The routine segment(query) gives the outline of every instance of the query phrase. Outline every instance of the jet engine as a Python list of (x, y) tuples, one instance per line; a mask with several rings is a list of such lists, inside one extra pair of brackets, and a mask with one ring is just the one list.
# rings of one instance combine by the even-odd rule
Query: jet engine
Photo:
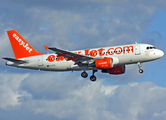
[(111, 57), (113, 58), (106, 58), (96, 59), (93, 63), (89, 64), (89, 67), (96, 67), (98, 69), (108, 69), (112, 68), (116, 65), (118, 65), (119, 61), (120, 60), (116, 57)]
[(101, 69), (106, 69), (113, 68), (113, 59), (111, 58), (104, 58), (100, 59), (95, 60), (95, 62), (94, 63), (96, 68)]
[(121, 66), (117, 66), (112, 68), (106, 69), (102, 69), (102, 71), (100, 72), (104, 73), (115, 74), (113, 75), (124, 74), (125, 72), (125, 65), (119, 65)]

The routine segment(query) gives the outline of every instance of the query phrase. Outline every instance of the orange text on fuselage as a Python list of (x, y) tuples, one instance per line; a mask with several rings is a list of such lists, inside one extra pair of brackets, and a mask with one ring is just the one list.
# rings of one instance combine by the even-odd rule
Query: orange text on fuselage
[[(124, 55), (126, 52), (126, 50), (128, 54), (131, 50), (133, 54), (134, 52), (134, 47), (132, 46), (124, 46), (124, 47), (110, 48), (106, 50), (107, 49), (101, 48), (97, 50), (93, 50), (87, 49), (83, 51), (85, 51), (85, 55), (93, 57), (96, 57), (97, 55), (102, 56), (112, 55), (117, 54), (118, 55), (123, 53)], [(78, 52), (78, 54), (81, 54), (81, 52)]]
[[(125, 54), (127, 50), (127, 52), (128, 54), (131, 50), (133, 54), (134, 52), (134, 47), (132, 46), (125, 46), (123, 47), (110, 48), (108, 49), (107, 50), (103, 48), (101, 48), (97, 50), (93, 50), (87, 49), (83, 51), (85, 52), (84, 55), (94, 57), (98, 56), (96, 55), (103, 56), (111, 55), (118, 54), (116, 55)], [(56, 60), (56, 61), (60, 61), (67, 60), (65, 61), (72, 60), (72, 59), (63, 57), (63, 55), (58, 55), (57, 54), (56, 59), (54, 55), (49, 55), (51, 56), (48, 56), (47, 60), (50, 62), (52, 62)], [(80, 50), (79, 52), (75, 52), (75, 53), (82, 54)]]

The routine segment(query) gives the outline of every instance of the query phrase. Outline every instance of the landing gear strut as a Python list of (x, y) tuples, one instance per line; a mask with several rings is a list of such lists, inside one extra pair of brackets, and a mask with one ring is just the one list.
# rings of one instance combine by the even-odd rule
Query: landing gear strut
[(96, 71), (97, 73), (97, 70), (93, 70), (93, 73), (91, 77), (90, 78), (91, 81), (95, 82), (97, 78), (96, 77), (94, 74)]
[(143, 73), (143, 70), (140, 68), (142, 67), (140, 62), (138, 62), (139, 72), (139, 73)]

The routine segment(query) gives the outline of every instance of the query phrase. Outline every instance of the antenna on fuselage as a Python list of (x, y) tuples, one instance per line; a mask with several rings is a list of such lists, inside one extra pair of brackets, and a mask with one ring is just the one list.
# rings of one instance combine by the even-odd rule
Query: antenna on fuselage
[(136, 40), (135, 43), (136, 44), (137, 44)]

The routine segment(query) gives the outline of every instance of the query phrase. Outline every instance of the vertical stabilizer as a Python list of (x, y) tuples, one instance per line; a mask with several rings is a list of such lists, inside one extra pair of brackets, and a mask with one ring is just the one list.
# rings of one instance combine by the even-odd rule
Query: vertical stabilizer
[(16, 59), (20, 59), (21, 58), (33, 56), (42, 55), (42, 54), (38, 52), (24, 39), (17, 31), (13, 30), (9, 31), (7, 31), (9, 38), (9, 39), (11, 43), (11, 45), (13, 49), (14, 54)]

